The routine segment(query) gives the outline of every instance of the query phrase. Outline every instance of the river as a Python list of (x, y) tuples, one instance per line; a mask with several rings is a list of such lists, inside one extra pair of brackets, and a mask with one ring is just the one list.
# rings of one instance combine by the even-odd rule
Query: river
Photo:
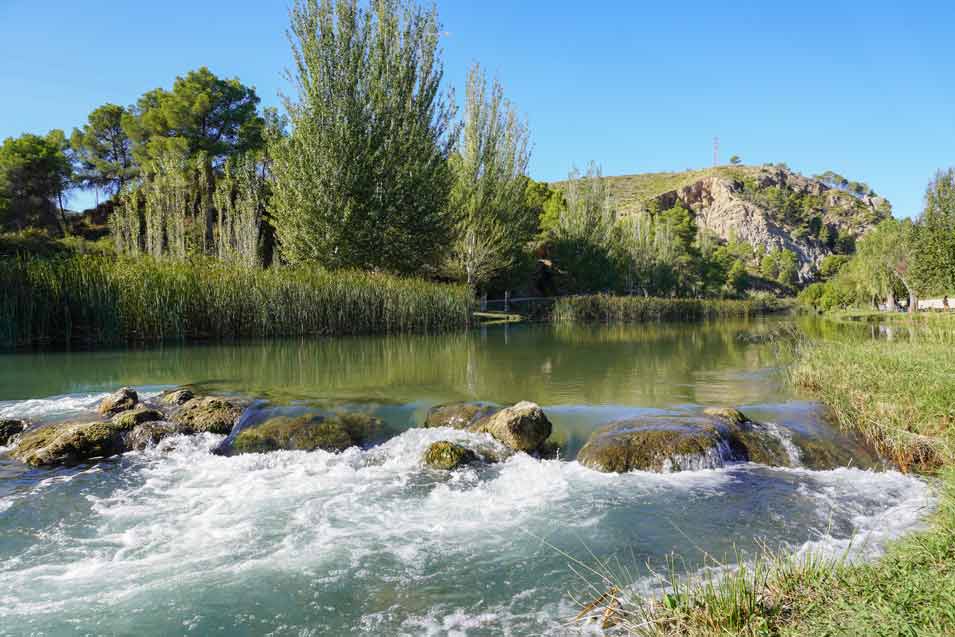
[[(399, 434), (379, 446), (334, 453), (277, 452), (224, 457), (209, 453), (222, 436), (180, 437), (148, 450), (73, 468), (30, 469), (0, 451), (0, 635), (42, 634), (411, 635), (565, 635), (587, 587), (572, 562), (608, 564), (621, 586), (652, 595), (671, 556), (678, 556), (679, 570), (695, 571), (707, 564), (706, 555), (726, 564), (751, 557), (759, 546), (861, 559), (877, 555), (886, 541), (917, 527), (934, 500), (925, 482), (881, 467), (863, 448), (826, 424), (822, 407), (793, 393), (784, 382), (785, 349), (760, 336), (790, 326), (784, 319), (733, 322), (596, 327), (535, 325), (501, 326), (445, 335), (275, 341), (115, 350), (0, 354), (0, 417), (49, 422), (87, 416), (101, 398), (121, 385), (133, 385), (144, 396), (186, 383), (202, 391), (255, 399), (243, 419), (318, 410), (361, 410), (383, 418)], [(776, 425), (781, 435), (818, 438), (852, 456), (851, 466), (823, 471), (740, 463), (717, 469), (670, 473), (602, 474), (581, 466), (573, 459), (595, 426), (640, 414), (692, 412), (723, 405), (737, 406), (753, 419)], [(542, 461), (519, 453), (503, 463), (440, 473), (423, 468), (420, 457), (430, 442), (474, 434), (416, 428), (431, 405), (463, 399), (507, 404), (526, 399), (539, 403), (553, 423), (561, 457)]]

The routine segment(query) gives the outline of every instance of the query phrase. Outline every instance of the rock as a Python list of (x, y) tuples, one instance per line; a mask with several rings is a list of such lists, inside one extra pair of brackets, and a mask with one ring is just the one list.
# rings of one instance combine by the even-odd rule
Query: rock
[(13, 438), (24, 431), (27, 427), (27, 422), (22, 420), (12, 419), (0, 419), (0, 446), (5, 446), (9, 444)]
[(552, 425), (538, 405), (527, 401), (522, 401), (513, 406), (505, 408), (500, 411), (477, 422), (468, 429), (474, 432), (489, 434), (503, 444), (518, 451), (531, 452), (537, 450), (549, 436), (552, 430)]
[(430, 408), (425, 419), (424, 427), (430, 428), (435, 427), (449, 427), (457, 429), (466, 429), (478, 421), (495, 413), (498, 409), (490, 405), (464, 402), (458, 402), (439, 405)]
[(469, 449), (459, 444), (448, 441), (439, 441), (431, 444), (426, 451), (423, 458), (425, 464), (433, 469), (444, 470), (452, 470), (464, 465), (478, 461), (477, 455)]
[(229, 434), (241, 414), (241, 410), (225, 399), (214, 397), (195, 397), (184, 403), (174, 414), (171, 419), (181, 433), (191, 434), (205, 432), (219, 434)]
[(157, 399), (161, 404), (173, 406), (181, 405), (194, 398), (194, 394), (190, 389), (184, 388), (180, 388), (161, 393)]
[(139, 400), (137, 392), (133, 389), (128, 387), (123, 387), (101, 401), (97, 409), (98, 413), (109, 416), (128, 410), (132, 409), (137, 405)]
[(160, 421), (164, 420), (165, 416), (162, 412), (154, 409), (143, 407), (138, 407), (134, 409), (118, 413), (111, 419), (113, 423), (126, 429), (132, 429), (137, 425), (148, 422)]
[(126, 450), (125, 433), (130, 430), (123, 425), (108, 421), (106, 422), (64, 423), (42, 427), (29, 432), (22, 437), (12, 454), (14, 458), (34, 466), (66, 465), (75, 464), (98, 457), (106, 457), (122, 453)]
[(739, 411), (731, 408), (707, 409), (702, 416), (645, 416), (612, 423), (594, 432), (576, 458), (583, 465), (600, 471), (621, 473), (636, 470), (662, 472), (721, 467), (727, 462), (748, 460), (771, 466), (789, 466), (789, 458), (780, 440), (759, 424), (751, 421)]
[(318, 449), (335, 452), (342, 451), (350, 447), (365, 445), (380, 436), (384, 428), (381, 420), (365, 414), (355, 413), (343, 413), (325, 418), (315, 415), (308, 415), (294, 418), (288, 417), (275, 417), (261, 424), (244, 429), (236, 436), (231, 446), (231, 451), (235, 453), (259, 453), (280, 450), (295, 450), (312, 451)]
[(135, 450), (139, 451), (155, 445), (165, 438), (180, 433), (174, 424), (164, 421), (142, 422), (126, 435), (126, 444), (129, 450)]

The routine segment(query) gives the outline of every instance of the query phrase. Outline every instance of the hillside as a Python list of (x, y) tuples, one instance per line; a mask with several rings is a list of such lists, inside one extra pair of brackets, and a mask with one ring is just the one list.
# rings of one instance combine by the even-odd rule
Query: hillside
[(782, 165), (726, 166), (675, 173), (650, 173), (606, 178), (617, 215), (626, 216), (642, 211), (664, 210), (679, 204), (693, 212), (699, 229), (712, 233), (725, 241), (734, 239), (748, 242), (760, 252), (787, 248), (795, 253), (799, 262), (799, 279), (804, 282), (811, 280), (821, 260), (829, 254), (852, 251), (855, 240), (880, 221), (891, 216), (891, 204), (862, 184), (847, 181), (832, 172), (818, 178), (803, 176)]

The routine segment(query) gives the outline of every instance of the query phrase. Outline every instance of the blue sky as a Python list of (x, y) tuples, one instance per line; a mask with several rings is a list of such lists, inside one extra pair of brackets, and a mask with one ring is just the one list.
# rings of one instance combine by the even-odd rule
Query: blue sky
[[(592, 2), (493, 0), (440, 0), (447, 79), (461, 94), (468, 65), (477, 60), (503, 81), (507, 93), (529, 120), (534, 146), (530, 175), (541, 180), (563, 179), (570, 167), (596, 160), (608, 175), (702, 167), (712, 163), (712, 137), (719, 135), (723, 161), (737, 153), (747, 163), (782, 162), (810, 174), (829, 169), (868, 183), (891, 200), (899, 217), (919, 212), (926, 183), (937, 169), (955, 165), (955, 3), (903, 2)], [(129, 105), (144, 91), (171, 84), (175, 76), (202, 65), (256, 87), (265, 105), (277, 105), (283, 70), (289, 62), (286, 0), (243, 2), (219, 0), (166, 0), (162, 2), (0, 0), (0, 137), (81, 125), (90, 109), (107, 101)]]

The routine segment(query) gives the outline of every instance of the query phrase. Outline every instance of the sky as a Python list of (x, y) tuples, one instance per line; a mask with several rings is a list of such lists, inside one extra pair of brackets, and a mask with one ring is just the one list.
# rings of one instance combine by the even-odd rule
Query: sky
[[(461, 101), (468, 67), (477, 61), (502, 82), (507, 95), (529, 122), (533, 146), (530, 175), (545, 182), (565, 178), (570, 168), (596, 161), (607, 175), (681, 170), (712, 165), (714, 137), (718, 137), (721, 164), (735, 153), (746, 163), (783, 162), (806, 175), (833, 170), (853, 180), (865, 181), (892, 202), (897, 216), (919, 214), (926, 185), (936, 170), (955, 165), (955, 2), (680, 2), (525, 0), (438, 0), (447, 81)], [(166, 0), (157, 3), (120, 0), (0, 0), (0, 138), (82, 125), (91, 109), (106, 102), (132, 104), (145, 90), (171, 86), (174, 78), (204, 64), (220, 76), (235, 77), (256, 88), (264, 105), (280, 105), (279, 91), (289, 92), (282, 74), (292, 59), (286, 37), (289, 0)], [(76, 209), (91, 199), (80, 195), (70, 203)]]

